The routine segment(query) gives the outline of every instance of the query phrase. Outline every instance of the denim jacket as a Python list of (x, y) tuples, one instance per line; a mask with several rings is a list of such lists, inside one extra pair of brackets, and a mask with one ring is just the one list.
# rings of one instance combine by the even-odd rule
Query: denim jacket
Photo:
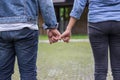
[(36, 23), (38, 20), (37, 21), (38, 17), (38, 12), (41, 11), (44, 21), (45, 22), (44, 26), (45, 30), (47, 28), (56, 28), (57, 26), (57, 22), (55, 14), (52, 0), (0, 0), (0, 24), (11, 23)]
[(88, 9), (89, 9), (88, 16), (88, 22), (99, 22), (111, 20), (120, 21), (120, 0), (75, 0), (74, 3), (73, 9), (72, 10), (70, 16), (75, 18), (78, 19), (79, 19), (88, 1), (89, 4)]

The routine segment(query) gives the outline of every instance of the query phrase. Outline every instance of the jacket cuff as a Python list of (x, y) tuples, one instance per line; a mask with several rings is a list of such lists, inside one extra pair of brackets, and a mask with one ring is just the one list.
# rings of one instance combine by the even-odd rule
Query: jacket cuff
[(73, 12), (72, 13), (71, 11), (70, 16), (75, 18), (75, 19), (79, 20), (81, 15)]
[(59, 24), (57, 23), (58, 24), (51, 26), (47, 26), (45, 23), (41, 26), (43, 26), (44, 30), (49, 29), (57, 29)]

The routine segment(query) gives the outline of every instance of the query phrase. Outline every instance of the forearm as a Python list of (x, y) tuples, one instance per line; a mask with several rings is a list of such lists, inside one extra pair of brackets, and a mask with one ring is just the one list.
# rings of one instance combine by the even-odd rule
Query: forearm
[(39, 1), (39, 5), (42, 16), (44, 20), (44, 23), (46, 24), (43, 25), (44, 29), (48, 29), (49, 28), (50, 29), (57, 28), (57, 21), (54, 8), (52, 0), (37, 0)]
[(71, 31), (75, 24), (77, 20), (76, 18), (72, 17), (70, 17), (70, 20), (66, 29), (67, 30)]

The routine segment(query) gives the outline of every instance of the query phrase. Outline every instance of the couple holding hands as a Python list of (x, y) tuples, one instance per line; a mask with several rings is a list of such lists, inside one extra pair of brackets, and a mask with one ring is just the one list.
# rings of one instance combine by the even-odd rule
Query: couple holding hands
[(88, 15), (88, 33), (91, 46), (93, 52), (94, 64), (94, 72), (94, 80), (106, 80), (108, 69), (108, 59), (110, 59), (111, 69), (113, 80), (120, 80), (120, 28), (120, 0), (74, 0), (74, 3), (73, 8), (70, 14), (70, 20), (66, 29), (64, 33), (62, 34), (61, 35), (57, 29), (57, 22), (56, 18), (53, 4), (52, 0), (0, 0), (0, 80), (12, 80), (11, 76), (14, 72), (14, 68), (15, 58), (17, 57), (20, 75), (21, 80), (37, 80), (36, 75), (37, 77), (37, 71), (36, 64), (38, 45), (38, 19), (37, 21), (39, 9), (41, 11), (45, 24), (43, 25), (47, 32), (50, 43), (51, 44), (56, 42), (61, 39), (65, 42), (69, 42), (72, 28), (76, 22), (80, 17), (87, 3), (88, 5), (89, 3), (88, 10), (89, 10)]
[[(71, 35), (71, 34), (72, 26), (71, 25), (68, 26), (71, 26), (71, 27), (67, 27), (66, 31), (62, 34), (56, 29), (49, 29), (48, 28), (47, 33), (49, 40), (50, 44), (57, 42), (60, 40), (62, 40), (67, 43), (69, 42)], [(51, 30), (52, 30), (52, 31), (51, 32)]]

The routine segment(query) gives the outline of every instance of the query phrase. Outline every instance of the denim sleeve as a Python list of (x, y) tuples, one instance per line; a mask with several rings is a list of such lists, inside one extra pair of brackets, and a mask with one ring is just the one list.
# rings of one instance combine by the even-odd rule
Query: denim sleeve
[(80, 19), (80, 17), (87, 3), (87, 0), (74, 0), (74, 3), (73, 8), (70, 14), (70, 16), (76, 18), (76, 19)]
[(58, 26), (58, 25), (55, 13), (54, 9), (53, 2), (52, 0), (38, 0), (39, 7), (44, 21), (43, 27), (44, 29), (57, 28)]

